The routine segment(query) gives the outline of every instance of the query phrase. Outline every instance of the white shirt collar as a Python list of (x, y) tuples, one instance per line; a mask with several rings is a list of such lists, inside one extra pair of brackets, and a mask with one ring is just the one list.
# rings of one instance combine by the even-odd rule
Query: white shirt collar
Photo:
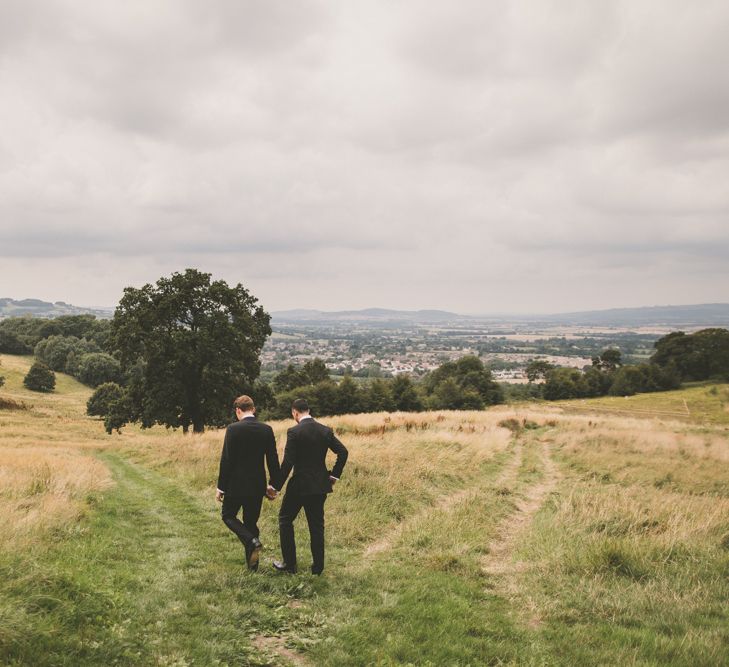
[(311, 415), (305, 415), (301, 417), (300, 418), (299, 423), (307, 419), (313, 419)]

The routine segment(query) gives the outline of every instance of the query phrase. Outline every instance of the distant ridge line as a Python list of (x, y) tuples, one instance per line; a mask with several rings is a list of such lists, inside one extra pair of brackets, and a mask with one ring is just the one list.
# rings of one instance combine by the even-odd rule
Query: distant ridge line
[(379, 308), (339, 311), (325, 311), (310, 309), (301, 309), (272, 312), (273, 322), (307, 322), (374, 321), (435, 323), (440, 322), (476, 322), (483, 321), (521, 323), (536, 323), (596, 326), (626, 325), (643, 326), (653, 324), (684, 326), (712, 326), (729, 325), (729, 303), (708, 303), (704, 304), (635, 307), (536, 315), (523, 314), (511, 315), (464, 315), (442, 310), (416, 310), (410, 311)]
[[(357, 310), (330, 311), (311, 309), (295, 309), (271, 312), (273, 323), (336, 323), (340, 322), (387, 323), (433, 324), (444, 323), (476, 323), (503, 324), (508, 323), (524, 325), (535, 324), (578, 326), (624, 327), (657, 325), (678, 327), (729, 326), (729, 303), (706, 303), (685, 305), (666, 305), (569, 312), (537, 315), (531, 314), (502, 314), (464, 315), (449, 311), (436, 309), (402, 310), (382, 308), (369, 308)], [(101, 318), (113, 317), (114, 307), (78, 307), (63, 301), (50, 302), (32, 298), (16, 300), (6, 297), (0, 299), (0, 318), (27, 316), (50, 318), (66, 315), (91, 314)]]

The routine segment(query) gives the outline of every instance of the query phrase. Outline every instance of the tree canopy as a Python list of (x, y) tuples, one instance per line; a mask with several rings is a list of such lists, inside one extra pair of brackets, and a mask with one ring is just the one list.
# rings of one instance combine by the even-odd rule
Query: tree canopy
[(437, 409), (480, 409), (487, 405), (497, 404), (503, 402), (503, 392), (500, 386), (493, 380), (491, 372), (477, 356), (469, 355), (452, 362), (447, 362), (427, 375), (424, 379), (423, 384), (425, 391), (429, 398), (430, 407)]
[(655, 364), (664, 368), (673, 368), (680, 376), (682, 380), (693, 381), (714, 378), (729, 378), (729, 330), (721, 328), (709, 328), (690, 334), (682, 332), (673, 332), (659, 339), (655, 344), (656, 351), (651, 358), (651, 363)]
[(137, 419), (146, 427), (156, 423), (201, 432), (207, 426), (221, 426), (230, 421), (232, 401), (236, 395), (251, 391), (260, 371), (259, 355), (267, 337), (271, 334), (270, 317), (242, 284), (231, 287), (223, 280), (211, 281), (212, 275), (188, 268), (184, 273), (176, 273), (140, 288), (127, 287), (112, 319), (110, 345), (118, 354), (122, 368), (129, 376), (128, 398), (129, 420)]

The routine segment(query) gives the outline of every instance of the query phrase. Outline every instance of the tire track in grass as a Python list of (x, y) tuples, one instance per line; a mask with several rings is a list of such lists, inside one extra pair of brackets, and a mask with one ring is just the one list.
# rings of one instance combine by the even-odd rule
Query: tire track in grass
[[(451, 494), (439, 498), (434, 505), (425, 508), (414, 515), (399, 523), (385, 533), (381, 538), (367, 546), (363, 554), (364, 562), (392, 548), (406, 530), (421, 521), (434, 512), (447, 512), (458, 504), (472, 497), (479, 492), (479, 487), (468, 486)], [(522, 449), (520, 441), (515, 441), (513, 455), (504, 466), (501, 473), (494, 483), (498, 492), (515, 477), (522, 461)]]
[[(239, 590), (227, 586), (232, 578), (245, 587), (246, 577), (241, 549), (240, 572), (227, 571), (228, 565), (219, 563), (217, 544), (228, 542), (229, 536), (221, 529), (217, 531), (210, 514), (196, 499), (189, 496), (172, 481), (119, 455), (106, 452), (98, 455), (112, 470), (117, 484), (115, 506), (110, 508), (110, 521), (122, 531), (131, 532), (136, 536), (140, 555), (134, 561), (131, 586), (135, 593), (128, 595), (126, 605), (132, 621), (119, 627), (118, 632), (126, 633), (159, 664), (198, 664), (199, 660), (192, 657), (197, 650), (196, 643), (203, 641), (215, 643), (214, 633), (196, 639), (186, 636), (188, 628), (199, 628), (200, 623), (208, 623), (223, 635), (239, 634), (232, 664), (306, 666), (304, 657), (285, 646), (286, 638), (261, 633), (248, 640), (253, 645), (246, 649), (238, 643), (246, 634), (234, 619), (241, 612)], [(221, 568), (226, 581), (218, 580)], [(228, 627), (218, 626), (222, 618)]]
[[(188, 612), (181, 591), (199, 575), (203, 562), (197, 544), (209, 529), (208, 518), (186, 494), (169, 481), (152, 472), (117, 455), (105, 453), (99, 456), (112, 470), (124, 504), (121, 517), (126, 525), (120, 523), (120, 528), (134, 530), (141, 550), (145, 556), (137, 563), (138, 569), (134, 572), (140, 591), (132, 601), (137, 613), (134, 624), (151, 633), (150, 640), (163, 653), (170, 651), (175, 658), (184, 659), (181, 649), (167, 647), (169, 637), (175, 633), (170, 629), (183, 621)], [(118, 558), (123, 559), (124, 554), (120, 553)]]
[[(549, 496), (555, 489), (561, 477), (557, 466), (552, 458), (549, 441), (541, 440), (540, 459), (543, 474), (541, 478), (527, 487), (516, 502), (515, 510), (502, 520), (496, 531), (496, 535), (481, 563), (482, 571), (492, 580), (495, 590), (512, 602), (523, 595), (519, 585), (519, 575), (529, 564), (514, 560), (514, 555), (521, 540)], [(528, 617), (527, 625), (532, 628), (537, 628), (541, 623), (539, 611), (533, 600), (527, 598), (525, 602), (528, 609)]]

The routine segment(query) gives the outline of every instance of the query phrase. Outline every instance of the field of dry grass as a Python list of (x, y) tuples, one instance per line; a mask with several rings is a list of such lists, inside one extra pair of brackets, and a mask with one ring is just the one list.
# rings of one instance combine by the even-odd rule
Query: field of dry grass
[(57, 390), (53, 394), (43, 395), (26, 390), (21, 382), (30, 365), (28, 358), (2, 355), (0, 359), (0, 372), (7, 380), (0, 394), (24, 409), (0, 409), (0, 514), (3, 518), (4, 529), (0, 533), (0, 549), (25, 548), (53, 534), (72, 529), (85, 513), (89, 498), (112, 485), (111, 476), (106, 466), (88, 450), (99, 447), (98, 423), (83, 417), (82, 409), (90, 390), (68, 376), (59, 375)]
[[(25, 404), (26, 409), (0, 410), (0, 503), (5, 529), (0, 547), (0, 574), (4, 575), (0, 608), (0, 658), (9, 664), (309, 664), (313, 665), (638, 664), (714, 665), (729, 662), (729, 429), (723, 420), (729, 392), (727, 384), (629, 400), (632, 415), (604, 403), (502, 406), (488, 411), (346, 416), (327, 419), (350, 450), (350, 461), (327, 506), (327, 576), (276, 577), (268, 568), (252, 578), (241, 569), (239, 546), (219, 520), (213, 497), (222, 432), (187, 436), (162, 429), (126, 428), (121, 436), (105, 436), (101, 423), (82, 414), (89, 390), (60, 374), (56, 393), (45, 396), (21, 388), (29, 359), (3, 356), (1, 369), (8, 380), (0, 395)], [(261, 523), (266, 559), (277, 554), (276, 503), (265, 503)], [(309, 537), (300, 519), (297, 534), (305, 570)], [(280, 449), (291, 421), (273, 423)], [(669, 416), (685, 403), (691, 418)], [(33, 567), (44, 573), (36, 585)]]

